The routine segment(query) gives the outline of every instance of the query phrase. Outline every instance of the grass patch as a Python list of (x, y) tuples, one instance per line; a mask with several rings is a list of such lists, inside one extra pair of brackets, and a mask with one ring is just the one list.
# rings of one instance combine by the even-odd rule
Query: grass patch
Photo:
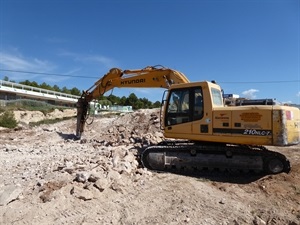
[[(62, 110), (64, 109), (68, 109), (71, 107), (60, 106), (52, 105), (42, 101), (38, 101), (26, 99), (18, 99), (20, 100), (16, 100), (6, 101), (5, 105), (5, 109), (8, 110), (12, 111), (17, 110), (38, 111), (42, 112), (45, 115), (52, 112), (56, 109)], [(4, 110), (4, 107), (0, 107), (0, 112)]]
[(7, 110), (3, 112), (2, 113), (0, 116), (0, 126), (3, 127), (9, 128), (13, 128), (17, 127), (17, 122), (12, 111), (9, 111)]
[(54, 124), (58, 122), (60, 122), (66, 120), (72, 119), (72, 117), (62, 117), (64, 118), (48, 119), (43, 120), (36, 122), (29, 122), (29, 126), (33, 127), (34, 126), (38, 126), (44, 124)]

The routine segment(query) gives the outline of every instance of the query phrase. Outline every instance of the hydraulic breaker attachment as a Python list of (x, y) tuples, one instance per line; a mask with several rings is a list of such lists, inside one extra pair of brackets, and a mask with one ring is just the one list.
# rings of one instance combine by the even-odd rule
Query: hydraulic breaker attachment
[(79, 140), (80, 139), (84, 131), (84, 128), (87, 117), (88, 107), (89, 109), (89, 103), (86, 99), (85, 97), (82, 97), (78, 99), (77, 106), (77, 119), (76, 136)]

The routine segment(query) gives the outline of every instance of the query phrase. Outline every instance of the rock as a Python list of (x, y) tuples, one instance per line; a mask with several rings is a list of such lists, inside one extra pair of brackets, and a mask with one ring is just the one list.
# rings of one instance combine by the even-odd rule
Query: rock
[(108, 188), (110, 184), (109, 185), (109, 181), (105, 178), (101, 178), (103, 179), (99, 179), (95, 182), (94, 186), (101, 192)]
[(218, 202), (221, 204), (225, 204), (225, 199), (222, 199)]
[(87, 143), (87, 139), (84, 138), (80, 140), (80, 144), (84, 144)]
[(0, 190), (0, 206), (2, 206), (6, 205), (15, 200), (18, 199), (19, 195), (22, 193), (22, 189), (18, 186), (12, 185), (8, 185), (10, 186), (6, 186)]
[(49, 202), (53, 199), (54, 195), (53, 194), (57, 191), (59, 190), (66, 185), (65, 181), (64, 180), (62, 181), (50, 181), (43, 183), (43, 184), (39, 182), (37, 183), (38, 191), (42, 193), (40, 194), (39, 198), (43, 201), (41, 202)]
[(146, 168), (140, 168), (138, 169), (137, 169), (136, 173), (141, 175), (145, 175), (152, 176), (152, 172), (150, 171)]
[(90, 175), (88, 179), (89, 182), (96, 182), (100, 177), (96, 174), (94, 173)]
[(121, 176), (119, 172), (112, 170), (111, 169), (108, 173), (107, 177), (111, 180), (112, 180), (112, 181), (121, 179)]
[(67, 162), (66, 160), (65, 165), (64, 171), (65, 171), (70, 174), (72, 174), (74, 172), (75, 168), (74, 164), (72, 162), (68, 161)]
[(114, 157), (115, 155), (119, 155), (119, 156), (122, 160), (127, 154), (127, 149), (125, 147), (122, 147), (114, 149), (113, 153)]
[(118, 129), (119, 132), (124, 132), (125, 131), (125, 127), (123, 126), (119, 126)]
[(112, 159), (112, 163), (114, 168), (116, 168), (118, 165), (119, 160), (120, 156), (118, 155), (114, 155)]
[(186, 218), (184, 221), (184, 222), (189, 223), (190, 222), (190, 218)]
[(256, 225), (266, 225), (266, 222), (260, 218), (261, 217), (256, 216), (253, 221), (253, 224)]
[(84, 183), (89, 179), (90, 175), (90, 174), (86, 172), (81, 172), (83, 173), (77, 173), (76, 176), (74, 180), (78, 182)]
[(110, 187), (111, 189), (122, 194), (124, 194), (125, 193), (123, 187), (124, 189), (124, 185), (120, 183), (116, 182), (113, 182)]
[(128, 173), (129, 175), (131, 173), (132, 169), (131, 163), (127, 161), (123, 162), (120, 164), (120, 170), (121, 172), (124, 171)]
[(134, 162), (136, 159), (136, 157), (131, 153), (130, 153), (126, 155), (123, 160), (130, 163)]
[(73, 188), (72, 186), (71, 192), (70, 190), (71, 195), (75, 196), (77, 198), (85, 201), (93, 199), (93, 194), (90, 190), (86, 189), (84, 189), (74, 186)]

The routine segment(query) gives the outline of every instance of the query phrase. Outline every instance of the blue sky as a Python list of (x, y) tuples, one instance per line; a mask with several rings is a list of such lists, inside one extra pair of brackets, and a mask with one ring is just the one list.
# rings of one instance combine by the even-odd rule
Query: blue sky
[[(294, 0), (101, 0), (0, 0), (0, 80), (7, 76), (10, 80), (21, 81), (28, 80), (71, 88), (76, 87), (82, 90), (87, 89), (111, 68), (116, 67), (123, 69), (137, 69), (152, 65), (160, 65), (181, 71), (192, 81), (215, 80), (220, 84), (226, 93), (238, 94), (243, 97), (258, 98), (275, 98), (281, 102), (300, 103), (300, 0)], [(146, 97), (152, 101), (161, 100), (163, 89), (124, 89), (114, 88), (113, 95), (126, 96), (133, 92), (139, 97)], [(10, 70), (69, 75), (78, 77), (55, 76), (36, 74), (28, 74), (4, 71)]]

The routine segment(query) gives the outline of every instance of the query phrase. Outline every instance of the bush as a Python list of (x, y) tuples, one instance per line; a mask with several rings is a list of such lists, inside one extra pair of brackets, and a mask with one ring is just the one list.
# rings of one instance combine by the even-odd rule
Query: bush
[(15, 128), (17, 126), (17, 122), (14, 116), (13, 112), (9, 111), (5, 111), (1, 116), (0, 114), (0, 126), (2, 127), (11, 128)]

